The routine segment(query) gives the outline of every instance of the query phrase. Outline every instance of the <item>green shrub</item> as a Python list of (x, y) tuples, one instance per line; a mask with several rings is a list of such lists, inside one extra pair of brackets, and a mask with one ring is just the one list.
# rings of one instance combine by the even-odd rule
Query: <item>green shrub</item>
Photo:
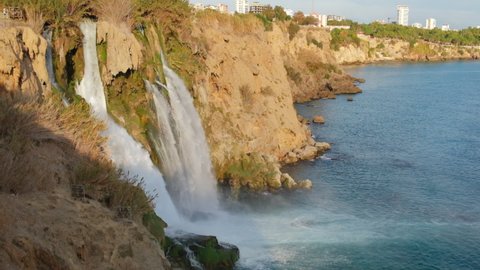
[(252, 153), (254, 154), (244, 154), (238, 159), (230, 162), (225, 174), (226, 178), (230, 180), (230, 183), (234, 189), (238, 189), (241, 187), (247, 187), (251, 190), (261, 191), (267, 188), (269, 183), (274, 177), (276, 173), (275, 171), (274, 164), (269, 163), (262, 157), (258, 154)]
[(480, 29), (472, 28), (465, 29), (458, 31), (443, 31), (440, 29), (421, 29), (413, 27), (390, 24), (370, 23), (372, 24), (365, 24), (359, 25), (357, 31), (373, 37), (399, 39), (415, 44), (417, 40), (422, 40), (437, 43), (445, 43), (459, 45), (469, 45), (471, 46), (480, 45)]
[(332, 38), (330, 44), (330, 48), (336, 51), (338, 51), (341, 47), (351, 45), (358, 46), (356, 47), (360, 46), (361, 41), (357, 34), (354, 30), (350, 29), (351, 30), (339, 29), (335, 29), (331, 31), (331, 36)]
[(297, 24), (293, 22), (291, 22), (288, 26), (288, 31), (290, 40), (293, 40), (295, 36), (298, 32), (300, 30), (300, 26)]
[(288, 78), (294, 82), (298, 85), (301, 83), (302, 83), (302, 77), (300, 72), (296, 71), (293, 67), (285, 65), (284, 67), (285, 67), (287, 74)]

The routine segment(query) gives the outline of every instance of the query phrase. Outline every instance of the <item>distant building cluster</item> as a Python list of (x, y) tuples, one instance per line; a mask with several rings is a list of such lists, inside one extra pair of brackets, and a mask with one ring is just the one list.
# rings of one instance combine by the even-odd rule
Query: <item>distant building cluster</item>
[(229, 13), (228, 5), (227, 4), (209, 5), (205, 5), (201, 3), (196, 3), (191, 6), (196, 10), (207, 10), (205, 9), (220, 11), (218, 12), (225, 13)]
[[(272, 6), (268, 4), (257, 2), (249, 2), (249, 0), (235, 0), (235, 12), (241, 14), (245, 14), (249, 13), (260, 14)], [(342, 21), (346, 20), (346, 16), (334, 15), (320, 14), (316, 13), (312, 13), (308, 15), (306, 14), (304, 15), (309, 16), (316, 18), (318, 20), (318, 24), (315, 26), (331, 29), (339, 28), (344, 29), (350, 28), (350, 26), (344, 25), (329, 25), (329, 21)], [(194, 9), (199, 10), (203, 10), (207, 9), (216, 10), (223, 13), (229, 13), (228, 5), (224, 4), (212, 5), (207, 5), (200, 3), (196, 3), (191, 5)], [(287, 16), (293, 17), (295, 15), (295, 11), (291, 9), (285, 8), (284, 10)]]
[[(397, 21), (393, 23), (397, 23), (398, 25), (409, 26), (409, 7), (406, 5), (397, 5)], [(422, 28), (431, 30), (437, 28), (437, 23), (436, 19), (432, 18), (427, 18), (426, 21), (425, 27), (423, 27), (421, 23), (414, 23), (410, 26), (417, 28)], [(451, 30), (449, 25), (448, 24), (444, 24), (439, 28), (443, 31), (447, 31)], [(384, 19), (383, 21), (377, 21), (380, 22), (385, 23)]]

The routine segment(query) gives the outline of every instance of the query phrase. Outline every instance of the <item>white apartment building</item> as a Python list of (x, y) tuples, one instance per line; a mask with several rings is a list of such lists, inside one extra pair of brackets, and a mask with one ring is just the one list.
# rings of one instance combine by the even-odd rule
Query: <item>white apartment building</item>
[(409, 7), (405, 5), (398, 5), (397, 8), (397, 22), (399, 25), (408, 26), (409, 14)]
[(412, 27), (418, 28), (422, 28), (422, 24), (420, 23), (415, 23), (411, 25), (413, 26)]
[(328, 15), (319, 15), (319, 26), (322, 27), (327, 27), (328, 25)]
[(249, 13), (249, 9), (250, 11), (248, 0), (236, 0), (236, 12), (244, 14)]
[(430, 18), (426, 20), (426, 24), (425, 28), (431, 30), (436, 28), (436, 19), (432, 18)]
[(449, 31), (450, 30), (450, 26), (447, 24), (443, 25), (441, 27), (442, 32), (443, 31)]

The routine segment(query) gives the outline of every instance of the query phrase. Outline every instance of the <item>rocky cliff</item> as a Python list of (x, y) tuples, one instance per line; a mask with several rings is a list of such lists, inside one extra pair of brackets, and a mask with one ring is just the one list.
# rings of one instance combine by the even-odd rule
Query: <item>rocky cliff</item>
[[(0, 83), (0, 213), (0, 264), (3, 269), (171, 269), (161, 247), (162, 235), (150, 233), (142, 223), (153, 229), (151, 219), (145, 219), (145, 211), (152, 211), (150, 202), (136, 179), (126, 179), (114, 168), (104, 150), (104, 139), (100, 134), (104, 126), (90, 117), (88, 106), (81, 101), (64, 108), (60, 98), (48, 90), (50, 86), (45, 64), (46, 41), (28, 28), (9, 28), (0, 30), (0, 64), (1, 68)], [(132, 209), (127, 215), (119, 214), (118, 207), (127, 205)], [(154, 230), (163, 232), (164, 224), (156, 223)], [(77, 186), (76, 193), (72, 187)]]
[[(329, 32), (323, 29), (314, 27), (302, 27), (293, 37), (289, 36), (289, 39), (284, 39), (277, 43), (281, 48), (280, 52), (284, 60), (284, 65), (293, 95), (296, 102), (302, 102), (322, 98), (334, 98), (338, 94), (351, 94), (360, 93), (361, 91), (356, 85), (360, 80), (352, 77), (347, 74), (339, 67), (333, 51), (329, 46), (331, 37)], [(287, 32), (284, 28), (282, 32)]]
[(37, 35), (29, 27), (10, 27), (6, 28), (0, 28), (0, 51), (1, 55), (0, 60), (0, 91), (4, 90), (9, 91), (16, 91), (20, 90), (25, 94), (41, 96), (46, 91), (51, 89), (45, 62), (45, 55), (47, 43), (43, 38)]
[[(247, 158), (245, 154), (252, 155), (250, 159), (259, 161), (253, 157), (257, 154), (263, 155), (266, 163), (273, 162), (291, 163), (301, 159), (313, 159), (319, 153), (325, 151), (325, 145), (315, 144), (308, 127), (299, 121), (293, 105), (295, 101), (305, 101), (313, 98), (334, 97), (336, 93), (360, 92), (354, 84), (354, 79), (345, 74), (335, 63), (335, 58), (328, 47), (329, 37), (327, 32), (310, 29), (301, 29), (294, 37), (290, 37), (285, 24), (274, 24), (271, 31), (265, 31), (263, 24), (255, 18), (241, 18), (217, 14), (213, 16), (198, 16), (194, 24), (193, 38), (200, 41), (195, 47), (195, 53), (201, 56), (206, 70), (198, 74), (193, 89), (197, 107), (202, 118), (211, 150), (212, 159), (219, 178), (229, 177), (229, 167), (238, 160)], [(278, 170), (275, 170), (279, 181), (285, 182), (280, 177)], [(281, 185), (274, 180), (270, 187)]]
[(419, 41), (414, 44), (399, 39), (377, 38), (359, 34), (358, 36), (361, 40), (359, 45), (352, 44), (340, 47), (338, 51), (334, 51), (334, 57), (339, 64), (359, 64), (392, 61), (426, 61), (465, 60), (478, 59), (480, 56), (480, 47), (466, 46), (458, 46), (446, 44), (440, 44), (423, 41)]

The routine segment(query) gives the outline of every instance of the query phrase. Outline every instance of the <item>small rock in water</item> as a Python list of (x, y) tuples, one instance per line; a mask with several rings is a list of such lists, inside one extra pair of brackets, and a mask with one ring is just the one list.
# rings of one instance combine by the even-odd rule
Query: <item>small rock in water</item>
[(287, 173), (283, 173), (285, 174), (282, 174), (282, 179), (283, 187), (287, 189), (291, 189), (295, 188), (297, 184), (293, 178)]
[(352, 102), (353, 101), (353, 97), (349, 97), (348, 96), (347, 101)]
[(297, 183), (298, 188), (303, 189), (311, 189), (313, 188), (313, 184), (311, 180), (307, 179), (302, 181), (301, 181)]
[(323, 117), (319, 115), (318, 115), (313, 118), (313, 122), (319, 124), (325, 124), (325, 120), (324, 117)]

